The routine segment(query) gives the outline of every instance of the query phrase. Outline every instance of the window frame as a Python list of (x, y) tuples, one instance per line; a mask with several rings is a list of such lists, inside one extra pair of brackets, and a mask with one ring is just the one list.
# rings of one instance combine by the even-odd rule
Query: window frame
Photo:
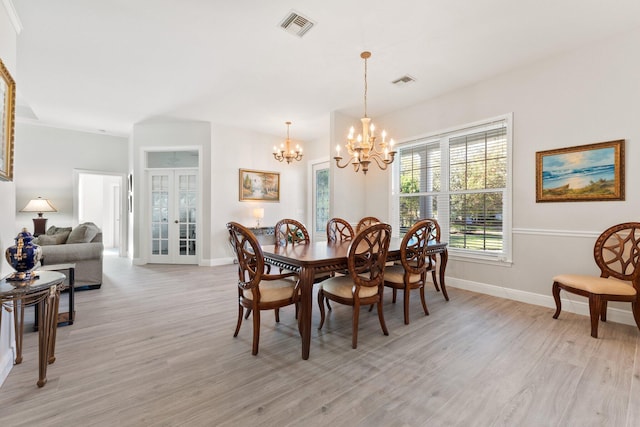
[[(512, 263), (512, 182), (513, 178), (512, 155), (512, 133), (513, 113), (509, 113), (476, 122), (462, 125), (436, 132), (425, 134), (397, 144), (397, 150), (428, 144), (439, 144), (440, 154), (441, 175), (440, 190), (415, 193), (411, 196), (433, 196), (437, 198), (439, 216), (438, 221), (441, 227), (442, 241), (449, 241), (450, 219), (450, 194), (492, 192), (503, 191), (503, 220), (502, 224), (503, 236), (503, 248), (501, 252), (492, 252), (450, 247), (448, 251), (451, 258), (493, 264), (503, 265)], [(506, 126), (506, 178), (505, 187), (498, 189), (487, 189), (456, 191), (451, 191), (449, 187), (451, 178), (449, 168), (450, 163), (449, 154), (449, 143), (451, 139), (462, 136), (498, 128), (502, 126)], [(392, 163), (390, 206), (390, 216), (395, 234), (399, 236), (400, 228), (400, 161)]]

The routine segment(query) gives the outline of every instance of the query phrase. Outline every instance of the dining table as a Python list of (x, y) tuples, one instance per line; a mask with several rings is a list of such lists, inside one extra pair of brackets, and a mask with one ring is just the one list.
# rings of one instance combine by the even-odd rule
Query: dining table
[[(296, 272), (299, 276), (300, 296), (300, 303), (298, 315), (298, 326), (302, 341), (302, 359), (308, 360), (310, 352), (314, 278), (320, 273), (332, 273), (346, 270), (348, 251), (351, 241), (313, 241), (305, 244), (267, 245), (261, 247), (265, 261), (269, 265)], [(449, 300), (445, 284), (445, 271), (448, 258), (447, 243), (443, 242), (429, 241), (428, 245), (429, 249), (427, 255), (439, 257), (439, 285), (445, 299)], [(391, 237), (387, 260), (392, 261), (400, 259), (400, 248), (403, 238)]]

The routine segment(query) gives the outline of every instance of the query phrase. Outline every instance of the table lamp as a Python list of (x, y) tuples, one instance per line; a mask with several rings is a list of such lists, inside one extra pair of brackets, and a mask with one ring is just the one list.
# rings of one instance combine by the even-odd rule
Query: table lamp
[(42, 217), (44, 212), (57, 212), (56, 208), (52, 205), (50, 201), (41, 197), (37, 197), (39, 198), (31, 200), (28, 203), (20, 212), (38, 212), (38, 217), (33, 219), (34, 227), (34, 231), (33, 235), (37, 236), (41, 234), (45, 234), (46, 230), (46, 226), (47, 218)]
[(256, 228), (260, 228), (260, 221), (263, 217), (264, 219), (264, 208), (256, 208), (254, 209), (253, 210), (253, 216), (256, 220), (257, 223)]

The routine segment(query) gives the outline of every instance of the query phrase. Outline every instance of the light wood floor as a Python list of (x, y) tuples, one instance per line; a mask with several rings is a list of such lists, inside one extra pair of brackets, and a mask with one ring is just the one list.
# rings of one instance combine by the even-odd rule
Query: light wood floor
[(130, 266), (126, 260), (110, 256), (105, 259), (105, 281), (101, 290), (77, 292), (77, 323), (58, 329), (57, 360), (48, 370), (48, 385), (37, 389), (37, 336), (27, 324), (23, 364), (15, 366), (0, 390), (0, 426), (239, 426), (448, 426), (640, 426), (640, 367), (637, 353), (640, 335), (634, 327), (613, 323), (601, 324), (599, 339), (590, 338), (588, 318), (566, 313), (553, 321), (552, 310), (450, 288), (450, 303), (430, 287), (427, 297), (431, 316), (422, 316), (418, 295), (412, 295), (412, 323), (403, 325), (401, 304), (392, 305), (388, 294), (384, 309), (390, 336), (382, 335), (375, 312), (362, 311), (358, 350), (351, 349), (351, 309), (335, 304), (322, 331), (317, 331), (318, 317), (316, 302), (310, 360), (303, 361), (292, 308), (284, 309), (278, 325), (269, 311), (263, 314), (259, 356), (251, 356), (251, 323), (245, 322), (238, 338), (232, 338), (237, 313), (234, 265), (210, 268), (162, 265)]

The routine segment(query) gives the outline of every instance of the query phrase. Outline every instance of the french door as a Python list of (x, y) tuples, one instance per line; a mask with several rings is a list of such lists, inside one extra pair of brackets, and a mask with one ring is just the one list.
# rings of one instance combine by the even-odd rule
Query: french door
[(152, 263), (188, 264), (198, 264), (198, 230), (197, 215), (198, 193), (197, 172), (192, 170), (164, 170), (149, 171), (148, 178), (150, 217), (149, 247), (148, 260)]

